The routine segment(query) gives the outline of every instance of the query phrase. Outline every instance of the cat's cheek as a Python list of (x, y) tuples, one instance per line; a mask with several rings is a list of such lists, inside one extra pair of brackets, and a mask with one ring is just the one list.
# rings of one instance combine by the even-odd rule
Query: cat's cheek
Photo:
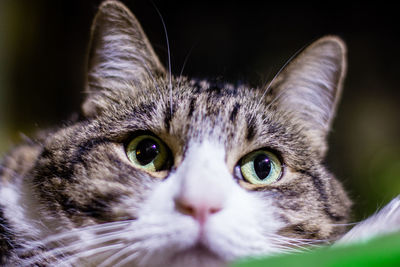
[(21, 193), (22, 189), (23, 190), (21, 185), (6, 184), (5, 186), (0, 186), (0, 203), (7, 203), (7, 205), (1, 207), (3, 212), (9, 221), (10, 221), (18, 227), (17, 231), (32, 235), (36, 235), (38, 234), (35, 228), (31, 226), (28, 222), (33, 221), (29, 216), (27, 209), (19, 204), (24, 197)]
[(239, 187), (233, 190), (230, 198), (224, 211), (217, 215), (211, 218), (209, 222), (206, 226), (206, 242), (211, 249), (225, 255), (228, 261), (243, 257), (272, 254), (271, 253), (277, 252), (275, 240), (271, 239), (270, 236), (275, 236), (279, 229), (285, 225), (276, 215), (278, 210), (274, 206), (271, 199), (265, 196), (261, 197), (259, 195), (246, 191)]
[(168, 213), (172, 213), (174, 209), (173, 201), (172, 201), (174, 193), (173, 179), (168, 179), (159, 183), (154, 184), (153, 189), (149, 192), (146, 200), (141, 208), (139, 212), (139, 218), (146, 216), (155, 212), (159, 212), (159, 214)]

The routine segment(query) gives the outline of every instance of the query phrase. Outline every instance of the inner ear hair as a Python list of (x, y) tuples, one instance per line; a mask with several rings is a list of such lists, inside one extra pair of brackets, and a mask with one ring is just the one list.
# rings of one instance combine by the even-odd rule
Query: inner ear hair
[(100, 98), (109, 93), (97, 92), (105, 89), (112, 90), (119, 85), (122, 87), (127, 84), (139, 84), (157, 77), (166, 75), (166, 71), (160, 62), (143, 30), (135, 16), (130, 12), (128, 8), (119, 1), (111, 0), (102, 3), (93, 21), (89, 49), (87, 77), (86, 88), (88, 95), (83, 107), (84, 114), (87, 116), (92, 116), (98, 113), (102, 108), (96, 104), (102, 102)]
[(304, 128), (316, 139), (315, 141), (320, 144), (324, 142), (331, 125), (336, 109), (337, 104), (340, 97), (346, 70), (346, 48), (344, 43), (338, 36), (326, 36), (316, 41), (307, 47), (293, 59), (274, 81), (271, 86), (273, 89), (270, 98), (274, 100), (274, 105), (282, 112), (289, 115), (288, 117), (299, 123), (303, 124)]

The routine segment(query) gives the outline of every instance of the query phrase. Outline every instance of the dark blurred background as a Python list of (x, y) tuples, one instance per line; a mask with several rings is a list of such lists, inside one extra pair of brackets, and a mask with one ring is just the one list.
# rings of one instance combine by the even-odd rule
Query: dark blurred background
[[(348, 74), (342, 99), (330, 138), (331, 146), (327, 160), (329, 167), (344, 183), (355, 203), (356, 220), (366, 217), (400, 193), (400, 95), (399, 76), (400, 46), (397, 7), (364, 2), (341, 5), (335, 2), (320, 1), (316, 3), (288, 3), (284, 1), (162, 1), (133, 1), (125, 0), (125, 4), (135, 13), (163, 62), (167, 65), (167, 55), (165, 37), (161, 21), (154, 6), (162, 13), (168, 31), (172, 57), (172, 71), (179, 74), (188, 52), (192, 50), (184, 71), (186, 75), (201, 77), (218, 76), (230, 81), (246, 81), (252, 84), (261, 84), (274, 75), (290, 56), (303, 46), (326, 34), (340, 35), (348, 45)], [(89, 39), (90, 25), (100, 0), (25, 0), (0, 0), (0, 150), (1, 154), (20, 140), (20, 133), (30, 136), (38, 129), (61, 123), (69, 118), (71, 113), (78, 110), (82, 100), (86, 50)]]

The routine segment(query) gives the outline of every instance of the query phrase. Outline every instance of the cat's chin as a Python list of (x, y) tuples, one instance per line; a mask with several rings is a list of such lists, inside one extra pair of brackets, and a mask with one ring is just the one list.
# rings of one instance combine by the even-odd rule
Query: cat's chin
[(194, 246), (185, 250), (175, 253), (170, 259), (168, 266), (181, 267), (181, 266), (206, 267), (222, 267), (227, 265), (227, 262), (215, 253), (202, 244), (199, 243)]
[[(123, 264), (118, 263), (116, 266), (129, 267), (133, 266), (136, 267), (157, 267), (161, 266), (176, 267), (223, 267), (227, 266), (229, 262), (225, 260), (200, 243), (196, 244), (196, 245), (186, 249), (178, 251), (174, 253), (170, 254), (169, 253), (165, 254), (161, 251), (152, 255), (151, 257), (137, 258)], [(95, 266), (103, 264), (107, 259), (109, 255), (105, 257), (92, 258), (79, 261), (77, 266)], [(106, 266), (113, 266), (115, 265), (110, 265), (106, 264)]]

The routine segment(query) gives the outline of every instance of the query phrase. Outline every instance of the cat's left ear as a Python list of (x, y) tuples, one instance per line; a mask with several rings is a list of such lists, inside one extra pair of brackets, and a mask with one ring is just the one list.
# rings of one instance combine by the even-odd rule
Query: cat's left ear
[(274, 81), (271, 86), (270, 99), (279, 111), (302, 128), (304, 133), (308, 135), (312, 146), (322, 154), (326, 152), (326, 138), (332, 123), (338, 101), (340, 97), (346, 70), (346, 48), (344, 42), (339, 38), (335, 36), (326, 36), (314, 42), (295, 57)]
[(89, 49), (87, 79), (86, 89), (88, 93), (87, 98), (83, 106), (83, 111), (86, 116), (92, 116), (96, 114), (101, 107), (100, 95), (102, 94), (101, 90), (121, 84), (139, 84), (144, 81), (163, 75), (166, 73), (164, 68), (160, 62), (135, 16), (131, 13), (127, 7), (118, 1), (112, 0), (107, 0), (101, 4), (92, 25), (91, 37)]

